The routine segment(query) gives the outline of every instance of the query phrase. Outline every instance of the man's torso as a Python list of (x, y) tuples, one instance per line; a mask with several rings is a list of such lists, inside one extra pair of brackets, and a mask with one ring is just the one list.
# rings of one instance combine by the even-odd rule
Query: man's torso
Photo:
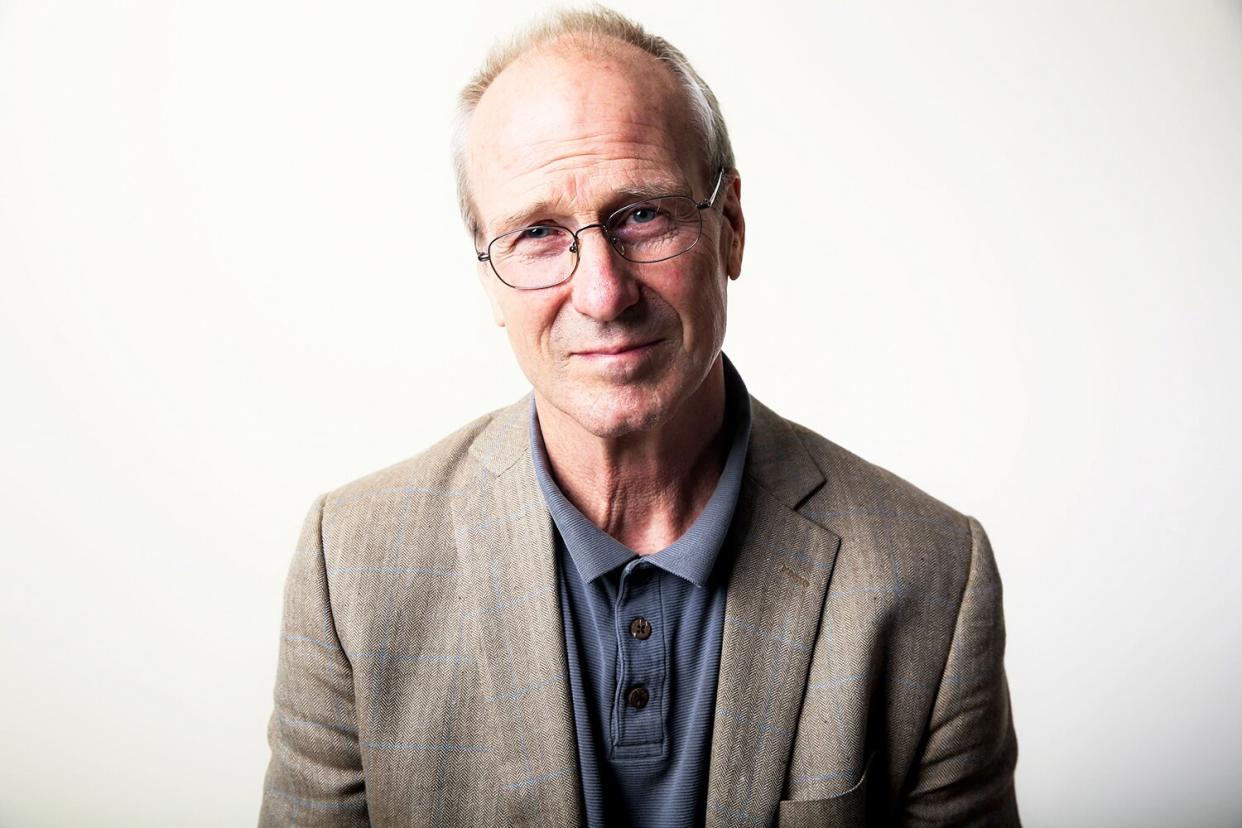
[[(306, 532), (290, 578), (281, 661), (315, 663), (324, 682), (278, 682), (265, 821), (283, 808), (298, 814), (298, 825), (357, 813), (361, 799), (372, 825), (580, 824), (583, 813), (550, 521), (534, 478), (525, 431), (529, 401), (524, 399), (466, 426), (420, 455), (325, 494), (318, 522)], [(1000, 589), (990, 560), (972, 561), (977, 524), (906, 482), (753, 402), (754, 422), (738, 512), (717, 691), (707, 796), (709, 825), (846, 820), (893, 801), (915, 783), (915, 763), (945, 677), (962, 688), (994, 681), (999, 664), (947, 664), (968, 577), (974, 590)], [(327, 745), (347, 765), (352, 736), (365, 789), (360, 795), (350, 768), (342, 768), (340, 808), (299, 796), (301, 752)]]

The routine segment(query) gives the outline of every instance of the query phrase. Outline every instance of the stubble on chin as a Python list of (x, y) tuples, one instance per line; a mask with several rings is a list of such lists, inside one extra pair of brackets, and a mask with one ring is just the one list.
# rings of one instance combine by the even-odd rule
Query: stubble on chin
[(634, 385), (619, 385), (597, 381), (586, 383), (579, 377), (566, 380), (564, 384), (541, 392), (544, 401), (554, 407), (561, 416), (596, 437), (603, 439), (615, 438), (654, 427), (661, 421), (661, 396), (652, 389)]

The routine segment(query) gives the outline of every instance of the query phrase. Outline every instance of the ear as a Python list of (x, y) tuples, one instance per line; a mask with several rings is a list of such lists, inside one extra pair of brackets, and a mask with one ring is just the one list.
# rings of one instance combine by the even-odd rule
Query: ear
[(741, 191), (740, 176), (737, 169), (729, 170), (728, 186), (723, 196), (722, 214), (728, 231), (722, 235), (722, 242), (727, 244), (727, 249), (722, 251), (726, 265), (726, 271), (730, 279), (736, 280), (741, 274), (745, 237), (745, 221), (741, 203)]
[(489, 265), (485, 262), (480, 262), (477, 273), (491, 309), (492, 315), (496, 325), (500, 327), (505, 327), (504, 313), (499, 300), (499, 292), (504, 288)]

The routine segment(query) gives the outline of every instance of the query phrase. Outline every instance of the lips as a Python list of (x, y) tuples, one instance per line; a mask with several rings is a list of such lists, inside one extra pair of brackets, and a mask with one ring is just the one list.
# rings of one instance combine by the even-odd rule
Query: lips
[(636, 350), (655, 344), (660, 341), (659, 339), (643, 342), (636, 342), (605, 346), (596, 347), (589, 350), (584, 350), (573, 352), (578, 356), (613, 356)]

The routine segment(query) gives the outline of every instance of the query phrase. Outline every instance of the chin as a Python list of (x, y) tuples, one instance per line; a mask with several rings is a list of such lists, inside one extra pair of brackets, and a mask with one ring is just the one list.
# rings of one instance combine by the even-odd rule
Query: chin
[(582, 394), (572, 394), (565, 398), (550, 397), (549, 401), (586, 431), (600, 438), (616, 438), (654, 428), (667, 419), (671, 413), (667, 398), (652, 389), (628, 387), (623, 387)]

